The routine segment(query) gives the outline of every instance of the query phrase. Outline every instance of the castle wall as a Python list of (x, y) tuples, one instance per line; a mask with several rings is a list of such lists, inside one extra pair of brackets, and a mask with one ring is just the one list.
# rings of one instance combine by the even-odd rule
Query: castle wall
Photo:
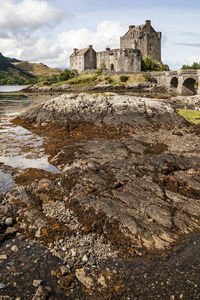
[(83, 71), (84, 71), (84, 67), (85, 63), (84, 55), (80, 55), (76, 56), (71, 56), (70, 59), (70, 69), (74, 69), (78, 70), (79, 73)]
[(120, 39), (120, 49), (124, 49), (128, 48), (137, 49), (141, 51), (142, 57), (143, 58), (147, 56), (151, 56), (154, 60), (159, 61), (161, 61), (161, 34), (160, 32), (156, 32), (151, 25), (151, 22), (147, 20), (145, 25), (137, 26), (138, 27), (130, 26), (129, 28), (129, 32), (122, 37)]
[(128, 49), (123, 50), (117, 49), (115, 50), (109, 50), (101, 52), (97, 52), (97, 68), (100, 68), (101, 64), (101, 63), (105, 63), (106, 67), (107, 70), (112, 71), (118, 72), (122, 71), (127, 72), (136, 72), (141, 71), (141, 56), (139, 51), (138, 50)]
[(94, 49), (90, 47), (86, 53), (85, 52), (84, 59), (85, 59), (84, 70), (90, 70), (95, 69), (97, 68), (96, 57), (96, 51), (94, 51)]

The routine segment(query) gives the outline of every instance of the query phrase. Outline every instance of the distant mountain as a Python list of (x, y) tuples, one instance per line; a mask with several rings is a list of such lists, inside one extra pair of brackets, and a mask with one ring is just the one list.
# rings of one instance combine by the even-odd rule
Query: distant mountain
[(61, 71), (60, 69), (56, 68), (50, 68), (44, 64), (40, 63), (30, 63), (27, 61), (23, 61), (19, 62), (15, 62), (12, 64), (18, 68), (26, 72), (28, 72), (38, 77), (40, 77), (52, 75), (60, 75)]
[(47, 66), (41, 63), (30, 63), (27, 61), (21, 61), (14, 58), (6, 57), (1, 53), (0, 54), (0, 85), (9, 84), (30, 84), (37, 83), (39, 77), (41, 77), (53, 75), (60, 75), (61, 71), (60, 69), (54, 68), (50, 68)]
[(12, 63), (20, 62), (22, 61), (14, 58), (7, 57), (5, 57)]
[(6, 71), (9, 69), (7, 68), (12, 68), (12, 65), (9, 59), (5, 57), (0, 53), (0, 71)]

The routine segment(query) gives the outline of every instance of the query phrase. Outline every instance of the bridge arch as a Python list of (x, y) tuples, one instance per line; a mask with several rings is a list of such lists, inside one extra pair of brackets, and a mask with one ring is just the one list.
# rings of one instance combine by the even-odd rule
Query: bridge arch
[(183, 94), (189, 95), (193, 95), (197, 93), (198, 83), (196, 79), (192, 77), (190, 77), (186, 78), (183, 82), (182, 91)]
[(178, 86), (178, 78), (176, 77), (172, 77), (172, 78), (170, 82), (170, 87), (177, 88)]

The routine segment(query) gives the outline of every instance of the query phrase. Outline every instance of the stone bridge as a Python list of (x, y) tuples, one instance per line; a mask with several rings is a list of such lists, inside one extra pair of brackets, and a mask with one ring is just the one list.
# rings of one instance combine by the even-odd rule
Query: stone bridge
[(158, 84), (163, 85), (169, 89), (170, 90), (174, 90), (175, 93), (182, 95), (187, 95), (200, 94), (200, 70), (180, 70), (178, 71), (168, 71), (160, 73), (158, 73), (152, 72), (151, 75), (155, 80)]

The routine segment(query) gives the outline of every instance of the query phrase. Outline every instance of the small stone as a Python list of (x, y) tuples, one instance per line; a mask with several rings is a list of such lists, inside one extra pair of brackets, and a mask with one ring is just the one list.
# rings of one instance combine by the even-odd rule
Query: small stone
[(36, 238), (40, 238), (41, 236), (41, 228), (40, 228), (36, 231), (35, 236)]
[(5, 223), (5, 225), (10, 226), (13, 224), (13, 218), (9, 217), (11, 218), (6, 218)]
[(88, 261), (88, 258), (86, 254), (82, 257), (82, 261), (85, 263), (89, 262)]
[(97, 283), (101, 285), (105, 288), (107, 288), (108, 287), (105, 281), (105, 279), (103, 275), (100, 275), (100, 276), (97, 281)]
[(41, 285), (42, 281), (43, 280), (34, 280), (33, 282), (33, 286), (38, 287)]
[(69, 269), (65, 266), (61, 266), (60, 268), (62, 276), (63, 275), (64, 275), (68, 273)]
[(70, 268), (73, 267), (74, 263), (74, 260), (68, 260), (67, 263)]
[(71, 249), (71, 256), (74, 257), (78, 254), (77, 253), (76, 249)]
[(0, 260), (6, 260), (7, 259), (7, 255), (3, 254), (4, 255), (0, 255)]
[(5, 234), (7, 235), (16, 233), (17, 231), (18, 230), (14, 227), (8, 227), (6, 230)]
[(91, 266), (96, 264), (96, 263), (93, 257), (91, 256), (90, 255), (88, 262), (89, 266), (90, 264)]
[(0, 284), (0, 289), (3, 289), (7, 286), (5, 284), (1, 283)]
[(18, 248), (15, 244), (12, 248), (11, 246), (11, 251), (16, 252), (14, 253), (18, 252), (19, 249)]
[(82, 284), (86, 286), (86, 288), (90, 289), (94, 286), (94, 282), (93, 282), (92, 278), (88, 277), (85, 272), (84, 269), (77, 269), (75, 274), (77, 278)]
[(38, 289), (37, 289), (35, 294), (33, 298), (31, 299), (34, 300), (43, 300), (47, 299), (47, 297), (49, 293), (47, 289), (41, 286), (39, 286)]

